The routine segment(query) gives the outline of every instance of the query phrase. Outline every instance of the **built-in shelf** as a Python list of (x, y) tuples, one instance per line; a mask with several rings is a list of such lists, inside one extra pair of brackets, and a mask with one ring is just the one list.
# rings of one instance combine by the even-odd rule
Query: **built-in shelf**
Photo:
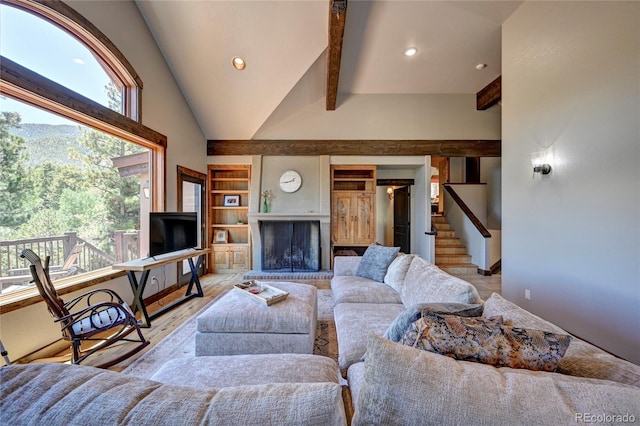
[[(215, 271), (220, 272), (251, 268), (251, 230), (248, 222), (251, 170), (251, 165), (209, 165), (209, 226), (211, 242), (213, 250), (210, 263)], [(236, 205), (227, 205), (232, 202)]]

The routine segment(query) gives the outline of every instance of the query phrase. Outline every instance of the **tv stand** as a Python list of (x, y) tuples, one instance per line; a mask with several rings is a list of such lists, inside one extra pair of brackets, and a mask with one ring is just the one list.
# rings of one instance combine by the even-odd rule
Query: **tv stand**
[[(139, 310), (141, 313), (141, 326), (147, 328), (151, 326), (151, 320), (161, 315), (194, 297), (203, 297), (204, 294), (197, 273), (205, 255), (211, 252), (211, 248), (204, 248), (202, 249), (187, 249), (147, 258), (139, 259), (113, 265), (113, 269), (126, 271), (133, 293), (133, 300), (131, 307), (134, 314)], [(180, 299), (151, 314), (147, 312), (143, 297), (151, 269), (182, 261), (187, 259), (191, 272), (191, 277), (185, 295)], [(134, 272), (141, 272), (139, 282)], [(196, 292), (192, 292), (195, 284)], [(198, 258), (194, 264), (194, 258)]]

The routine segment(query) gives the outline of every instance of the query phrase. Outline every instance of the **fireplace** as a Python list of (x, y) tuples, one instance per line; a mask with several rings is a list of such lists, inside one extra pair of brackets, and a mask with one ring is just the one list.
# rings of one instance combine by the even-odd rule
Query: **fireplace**
[(278, 221), (259, 221), (260, 238), (262, 243), (261, 258), (263, 271), (306, 272), (319, 271), (321, 266), (320, 221), (308, 220)]

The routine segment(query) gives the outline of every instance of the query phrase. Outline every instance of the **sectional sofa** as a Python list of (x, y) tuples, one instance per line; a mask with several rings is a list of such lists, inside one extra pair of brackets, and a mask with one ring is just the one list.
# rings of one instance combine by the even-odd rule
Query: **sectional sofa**
[(425, 319), (424, 306), (436, 307), (439, 313), (451, 312), (492, 323), (496, 321), (508, 328), (543, 331), (555, 335), (569, 336), (567, 332), (495, 294), (484, 302), (471, 284), (450, 275), (418, 256), (395, 254), (389, 265), (375, 260), (362, 267), (366, 258), (355, 256), (339, 256), (334, 259), (333, 297), (339, 356), (338, 364), (326, 357), (304, 354), (281, 354), (210, 356), (170, 360), (149, 380), (83, 366), (52, 364), (17, 365), (0, 368), (0, 424), (128, 424), (183, 424), (344, 425), (349, 423), (350, 410), (345, 411), (343, 395), (349, 396), (354, 410), (351, 425), (449, 425), (472, 424), (503, 425), (532, 424), (555, 425), (583, 423), (632, 423), (640, 420), (640, 367), (615, 357), (574, 336), (568, 337), (566, 350), (553, 372), (494, 366), (476, 362), (463, 361), (408, 345), (406, 339), (418, 313)]
[(7, 366), (0, 368), (0, 425), (87, 425), (91, 424), (112, 425), (194, 425), (199, 424), (232, 425), (328, 425), (343, 426), (347, 424), (343, 402), (343, 387), (340, 382), (335, 361), (329, 358), (310, 354), (256, 354), (250, 355), (210, 356), (171, 359), (148, 380), (88, 366), (45, 363)]
[[(436, 425), (485, 424), (497, 425), (538, 424), (612, 423), (640, 421), (640, 367), (611, 355), (555, 326), (495, 294), (483, 302), (472, 285), (448, 274), (419, 256), (398, 255), (387, 268), (383, 279), (362, 278), (362, 257), (351, 256), (335, 257), (332, 284), (340, 370), (347, 377), (354, 413), (352, 425), (382, 424), (389, 425), (431, 424)], [(445, 313), (452, 308), (464, 308), (465, 314), (476, 315), (484, 321), (499, 321), (506, 329), (549, 333), (553, 336), (567, 336), (568, 345), (554, 372), (494, 366), (476, 362), (462, 361), (388, 340), (389, 336), (402, 334), (403, 330), (394, 329), (412, 320), (419, 311), (416, 307), (435, 307)]]

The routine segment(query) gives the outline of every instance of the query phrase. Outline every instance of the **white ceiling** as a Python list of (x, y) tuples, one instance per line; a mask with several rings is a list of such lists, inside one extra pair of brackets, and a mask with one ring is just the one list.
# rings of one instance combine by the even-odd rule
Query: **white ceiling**
[[(250, 139), (322, 55), (327, 55), (329, 0), (193, 1), (137, 1), (137, 5), (184, 94), (207, 139)], [(339, 99), (352, 94), (445, 94), (476, 93), (500, 74), (501, 52), (501, 25), (523, 1), (507, 1), (349, 0), (347, 9), (339, 85)], [(248, 63), (245, 71), (236, 71), (231, 65), (231, 58), (237, 54)], [(419, 54), (409, 58), (402, 53), (409, 46), (417, 47)], [(480, 72), (474, 67), (481, 62), (488, 65)]]

